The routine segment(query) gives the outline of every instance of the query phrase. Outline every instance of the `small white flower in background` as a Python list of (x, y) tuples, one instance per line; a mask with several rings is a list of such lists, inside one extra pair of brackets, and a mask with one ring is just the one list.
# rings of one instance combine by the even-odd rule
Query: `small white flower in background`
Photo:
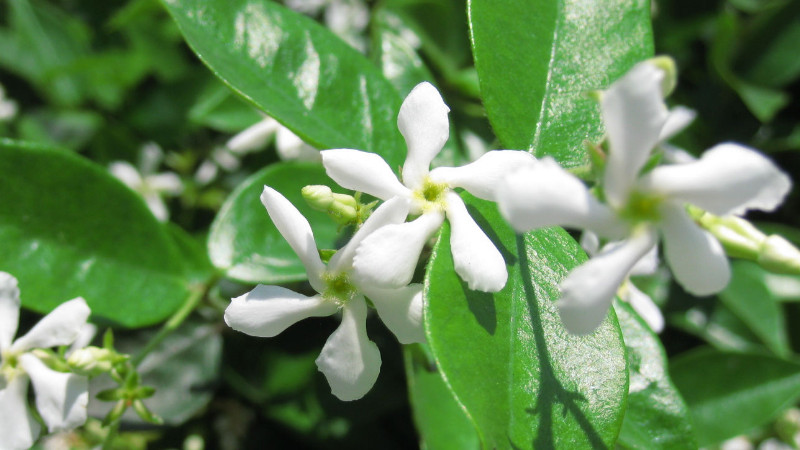
[(13, 118), (17, 114), (18, 108), (17, 103), (13, 100), (7, 97), (6, 98), (4, 87), (0, 84), (0, 122), (7, 121)]
[(90, 313), (88, 306), (82, 298), (76, 298), (60, 305), (43, 318), (25, 335), (13, 340), (18, 325), (20, 302), (17, 280), (6, 272), (0, 272), (0, 419), (0, 448), (18, 449), (29, 448), (40, 434), (40, 426), (28, 408), (27, 395), (29, 381), (34, 385), (36, 409), (51, 433), (72, 429), (85, 423), (87, 416), (88, 382), (86, 377), (54, 370), (47, 366), (37, 355), (35, 349), (43, 349), (71, 344), (78, 339)]
[(166, 221), (169, 217), (169, 211), (161, 196), (172, 196), (179, 195), (183, 190), (183, 185), (179, 176), (173, 172), (155, 173), (163, 159), (163, 151), (156, 143), (148, 143), (142, 147), (140, 155), (139, 169), (124, 161), (115, 161), (110, 164), (109, 171), (131, 189), (141, 195), (148, 207), (156, 218), (161, 221)]
[(325, 150), (321, 152), (323, 163), (329, 176), (340, 185), (348, 189), (367, 193), (383, 200), (401, 199), (405, 214), (420, 215), (417, 219), (407, 223), (388, 225), (368, 236), (356, 251), (355, 267), (368, 280), (378, 285), (398, 287), (409, 283), (424, 245), (440, 227), (446, 216), (452, 228), (451, 245), (455, 270), (471, 289), (492, 292), (501, 290), (508, 279), (505, 263), (499, 251), (470, 216), (464, 203), (453, 188), (463, 188), (477, 197), (488, 200), (495, 200), (494, 189), (504, 175), (513, 169), (536, 161), (529, 153), (520, 151), (490, 151), (468, 165), (456, 168), (442, 167), (429, 170), (430, 163), (443, 146), (449, 135), (448, 109), (435, 87), (426, 82), (416, 86), (403, 102), (398, 117), (398, 126), (407, 143), (408, 153), (402, 171), (402, 184), (384, 160), (376, 154), (350, 149)]
[(545, 158), (530, 167), (514, 172), (500, 186), (497, 193), (500, 210), (509, 222), (519, 231), (557, 225), (589, 230), (608, 240), (618, 241), (572, 271), (561, 285), (562, 296), (557, 305), (565, 325), (573, 334), (591, 333), (603, 320), (618, 288), (635, 264), (655, 246), (661, 234), (666, 261), (677, 281), (688, 291), (696, 295), (708, 295), (723, 290), (730, 278), (729, 264), (722, 246), (711, 234), (698, 226), (687, 213), (686, 205), (691, 204), (717, 215), (739, 214), (749, 209), (773, 210), (779, 205), (790, 188), (790, 179), (770, 161), (754, 150), (734, 143), (719, 144), (694, 161), (659, 166), (644, 175), (640, 173), (650, 157), (652, 150), (686, 121), (676, 120), (676, 114), (685, 116), (684, 110), (667, 111), (661, 88), (664, 72), (652, 62), (644, 62), (637, 65), (601, 95), (601, 110), (607, 133), (609, 147), (603, 180), (604, 203), (595, 197), (581, 181), (563, 169), (553, 159)]
[(286, 0), (284, 5), (293, 10), (311, 16), (317, 15), (324, 9), (323, 18), (325, 25), (334, 33), (354, 48), (362, 52), (366, 52), (367, 46), (365, 31), (369, 21), (370, 12), (366, 3), (362, 0)]
[(380, 369), (381, 359), (376, 345), (367, 338), (366, 331), (367, 306), (365, 295), (371, 299), (380, 318), (402, 343), (425, 342), (422, 324), (422, 285), (414, 284), (395, 289), (385, 289), (364, 281), (353, 267), (354, 250), (364, 238), (380, 227), (404, 220), (405, 214), (400, 200), (386, 202), (374, 212), (344, 247), (334, 254), (326, 266), (320, 258), (310, 225), (298, 210), (284, 197), (272, 188), (265, 186), (261, 199), (275, 225), (305, 266), (310, 284), (319, 294), (309, 297), (278, 286), (258, 285), (254, 290), (232, 300), (225, 313), (225, 321), (231, 328), (253, 336), (266, 337), (275, 336), (297, 321), (314, 316), (327, 316), (342, 310), (342, 323), (326, 342), (316, 361), (318, 368), (326, 377), (334, 395), (345, 401), (358, 399), (364, 396), (375, 383)]

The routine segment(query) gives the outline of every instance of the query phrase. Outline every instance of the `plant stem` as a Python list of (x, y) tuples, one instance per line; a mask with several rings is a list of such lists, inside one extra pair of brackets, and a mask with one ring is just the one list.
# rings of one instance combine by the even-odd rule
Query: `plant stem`
[(113, 442), (116, 437), (118, 433), (120, 422), (119, 418), (112, 422), (108, 427), (108, 432), (105, 437), (102, 444), (102, 450), (111, 450)]

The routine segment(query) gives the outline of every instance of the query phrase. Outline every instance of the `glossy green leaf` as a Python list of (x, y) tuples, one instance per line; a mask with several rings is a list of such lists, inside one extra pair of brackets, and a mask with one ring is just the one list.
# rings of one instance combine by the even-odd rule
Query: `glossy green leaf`
[(658, 337), (636, 313), (628, 303), (616, 301), (614, 307), (620, 325), (627, 350), (629, 375), (629, 391), (628, 402), (618, 443), (624, 447), (635, 449), (689, 449), (696, 448), (688, 409), (679, 393), (672, 383), (667, 372), (667, 359)]
[(723, 352), (706, 348), (675, 357), (670, 363), (670, 372), (673, 381), (683, 396), (690, 410), (699, 446), (708, 446), (747, 432), (757, 427), (768, 423), (782, 411), (797, 402), (800, 397), (800, 364), (767, 355)]
[(271, 165), (253, 175), (240, 185), (225, 202), (212, 225), (208, 241), (209, 254), (214, 265), (223, 270), (228, 277), (245, 282), (260, 283), (278, 283), (306, 279), (305, 268), (272, 222), (259, 198), (265, 185), (272, 187), (289, 199), (311, 223), (318, 249), (335, 249), (338, 225), (323, 212), (312, 210), (302, 198), (301, 190), (305, 185), (322, 184), (336, 188), (335, 183), (327, 177), (322, 165), (298, 162), (285, 162)]
[(40, 312), (45, 312), (74, 297), (83, 296), (91, 308), (94, 320), (108, 321), (131, 328), (157, 323), (174, 311), (188, 295), (188, 271), (167, 231), (152, 215), (141, 198), (109, 174), (105, 169), (69, 152), (0, 139), (0, 199), (0, 252), (0, 270), (10, 272), (19, 279), (23, 305)]
[(538, 156), (550, 155), (569, 168), (589, 162), (583, 143), (600, 141), (602, 134), (597, 103), (586, 95), (590, 91), (605, 88), (637, 62), (652, 56), (653, 48), (650, 20), (650, 2), (643, 0), (608, 1), (578, 0), (520, 2), (511, 0), (469, 0), (469, 14), (474, 57), (485, 107), (496, 134), (506, 148), (531, 150)]
[(474, 426), (461, 405), (456, 400), (440, 373), (426, 344), (404, 345), (405, 366), (409, 389), (409, 394), (416, 426), (420, 435), (421, 449), (440, 450), (448, 449), (459, 450), (480, 448), (480, 442)]
[(215, 79), (212, 79), (200, 94), (198, 99), (189, 111), (189, 117), (192, 122), (226, 133), (235, 133), (239, 132), (263, 119), (258, 110), (240, 98), (229, 88)]
[(433, 76), (413, 47), (406, 39), (405, 35), (414, 35), (413, 31), (404, 23), (402, 18), (389, 9), (384, 7), (376, 12), (373, 19), (373, 46), (376, 50), (374, 58), (386, 78), (393, 84), (400, 95), (406, 95), (419, 83), (423, 81), (434, 82)]
[(319, 24), (274, 2), (259, 0), (164, 0), (165, 5), (176, 21), (188, 43), (203, 61), (228, 85), (311, 144), (319, 148), (354, 148), (379, 153), (394, 167), (402, 163), (405, 153), (405, 146), (396, 124), (401, 98), (376, 67), (363, 56)]
[(566, 448), (611, 447), (621, 427), (628, 387), (624, 345), (614, 314), (593, 333), (586, 336), (570, 335), (563, 326), (554, 303), (559, 295), (558, 284), (570, 270), (585, 260), (585, 256), (575, 241), (561, 229), (549, 228), (517, 236), (500, 216), (495, 205), (465, 194), (471, 215), (499, 248), (507, 264), (509, 279), (504, 289), (494, 295), (470, 290), (454, 271), (450, 247), (450, 228), (444, 226), (428, 267), (425, 283), (425, 316), (428, 341), (442, 374), (474, 422), (485, 448)]

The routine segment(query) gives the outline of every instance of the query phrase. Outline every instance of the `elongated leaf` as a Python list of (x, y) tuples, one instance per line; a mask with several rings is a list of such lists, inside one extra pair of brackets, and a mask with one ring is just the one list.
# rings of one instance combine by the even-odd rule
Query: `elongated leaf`
[(621, 333), (613, 314), (592, 335), (571, 336), (562, 325), (554, 302), (559, 296), (558, 284), (571, 269), (585, 260), (585, 256), (573, 239), (559, 228), (544, 229), (524, 235), (516, 235), (499, 215), (494, 204), (465, 195), (471, 214), (499, 248), (507, 263), (510, 278), (504, 289), (494, 295), (470, 290), (454, 271), (449, 241), (450, 229), (444, 226), (428, 267), (425, 283), (426, 304), (425, 315), (427, 336), (440, 370), (476, 425), (484, 448), (580, 448), (612, 446), (620, 429), (628, 387), (626, 361)]
[(396, 125), (401, 98), (376, 67), (363, 56), (316, 22), (270, 1), (260, 0), (165, 0), (164, 4), (172, 15), (190, 46), (207, 65), (228, 85), (311, 144), (319, 148), (355, 148), (379, 153), (394, 167), (400, 164), (405, 154), (405, 146)]
[(424, 449), (437, 450), (451, 449), (455, 450), (479, 448), (480, 443), (474, 426), (461, 405), (457, 402), (441, 375), (426, 344), (419, 344), (412, 346), (404, 346), (405, 365), (411, 403), (416, 426), (419, 431), (421, 443), (420, 447)]
[(603, 88), (639, 61), (653, 55), (649, 2), (644, 0), (607, 1), (587, 0), (539, 0), (524, 2), (509, 0), (469, 0), (469, 14), (474, 57), (486, 110), (495, 132), (506, 148), (531, 150), (538, 156), (551, 155), (568, 167), (584, 164), (589, 160), (583, 142), (598, 142), (602, 134), (598, 106), (586, 95), (590, 91)]
[(704, 348), (679, 356), (670, 362), (670, 372), (673, 380), (689, 406), (699, 446), (708, 446), (747, 432), (769, 422), (783, 410), (800, 400), (800, 364), (765, 355), (740, 353), (730, 353)]
[(636, 313), (628, 303), (616, 301), (614, 306), (627, 349), (629, 373), (630, 377), (628, 403), (618, 443), (627, 448), (640, 449), (689, 449), (696, 448), (688, 408), (668, 376), (666, 355), (657, 336)]
[(322, 249), (336, 249), (337, 226), (325, 213), (312, 210), (302, 198), (301, 190), (305, 185), (322, 184), (334, 187), (334, 182), (328, 178), (322, 166), (312, 163), (286, 162), (271, 165), (253, 175), (240, 185), (228, 198), (212, 224), (208, 242), (209, 254), (214, 265), (224, 271), (228, 277), (246, 282), (259, 283), (275, 283), (302, 280), (306, 278), (305, 268), (272, 222), (260, 200), (264, 185), (272, 187), (288, 198), (311, 223), (318, 247)]
[(189, 269), (182, 264), (179, 253), (164, 227), (154, 218), (141, 199), (102, 168), (68, 152), (0, 139), (0, 220), (0, 270), (10, 272), (19, 279), (24, 306), (43, 313), (72, 298), (83, 295), (91, 308), (94, 319), (114, 322), (123, 326), (136, 327), (156, 323), (174, 311), (188, 294)]

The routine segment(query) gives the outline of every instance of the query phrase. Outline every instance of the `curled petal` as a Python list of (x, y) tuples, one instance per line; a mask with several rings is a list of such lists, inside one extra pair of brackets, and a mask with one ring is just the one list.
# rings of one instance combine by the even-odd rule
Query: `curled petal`
[(322, 162), (327, 174), (342, 187), (356, 191), (364, 192), (384, 200), (397, 196), (409, 198), (411, 194), (409, 190), (401, 184), (386, 162), (377, 154), (351, 149), (335, 149), (321, 151)]
[(448, 192), (447, 197), (447, 216), (452, 229), (450, 241), (455, 271), (462, 279), (466, 281), (470, 289), (488, 292), (497, 292), (505, 286), (508, 276), (504, 260), (502, 256), (493, 243), (470, 216), (461, 198), (453, 192)]
[(400, 343), (405, 344), (426, 342), (423, 325), (423, 311), (422, 284), (412, 284), (398, 289), (384, 289), (371, 286), (366, 287), (363, 291), (372, 301), (382, 321), (395, 335)]
[(408, 215), (409, 205), (407, 201), (403, 198), (395, 197), (385, 202), (375, 210), (358, 230), (347, 244), (337, 252), (331, 258), (329, 262), (329, 267), (332, 272), (349, 271), (352, 267), (354, 255), (357, 248), (364, 239), (376, 230), (386, 225), (403, 223)]
[(536, 160), (530, 153), (524, 151), (510, 150), (497, 150), (488, 152), (472, 163), (457, 168), (443, 167), (434, 169), (431, 173), (431, 177), (434, 181), (447, 183), (452, 186), (464, 188), (477, 197), (487, 200), (495, 201), (495, 192), (498, 185), (507, 175), (517, 169), (535, 164)]
[(730, 270), (728, 261), (722, 246), (712, 235), (695, 224), (682, 207), (678, 205), (666, 205), (663, 209), (661, 227), (665, 257), (673, 274), (678, 282), (690, 293), (700, 296), (707, 295), (721, 291), (728, 283), (730, 279)]
[(398, 128), (405, 139), (408, 147), (408, 152), (403, 168), (403, 181), (406, 186), (413, 188), (417, 187), (428, 173), (431, 161), (442, 148), (449, 136), (448, 109), (437, 89), (429, 83), (424, 82), (419, 84), (411, 91), (402, 104), (398, 117)]
[(90, 309), (83, 298), (79, 297), (61, 304), (44, 317), (26, 334), (15, 341), (10, 348), (14, 352), (37, 348), (48, 348), (57, 346), (68, 345), (77, 339), (90, 314)]
[(40, 433), (40, 426), (27, 407), (28, 376), (18, 375), (11, 380), (0, 392), (0, 430), (1, 439), (0, 448), (7, 449), (29, 449)]
[(626, 230), (626, 225), (618, 220), (614, 212), (597, 200), (580, 180), (567, 172), (550, 158), (544, 158), (538, 163), (515, 172), (506, 177), (506, 181), (500, 184), (497, 191), (497, 201), (501, 213), (517, 231), (522, 232), (544, 227), (558, 225), (582, 229), (587, 229), (607, 238), (618, 238), (623, 236)]
[(749, 209), (772, 211), (781, 203), (792, 186), (788, 177), (768, 159), (755, 150), (737, 144), (727, 143), (718, 145), (707, 151), (695, 162), (690, 163), (657, 167), (640, 181), (642, 187), (653, 192), (695, 205), (717, 215), (740, 214)]
[(300, 259), (306, 270), (311, 285), (320, 293), (324, 288), (324, 284), (320, 277), (325, 268), (320, 258), (311, 227), (303, 215), (282, 194), (265, 185), (261, 196), (261, 200), (276, 227)]
[(677, 106), (668, 111), (668, 115), (659, 136), (659, 141), (666, 141), (690, 125), (697, 115), (695, 111), (689, 108), (681, 106)]
[(626, 203), (629, 192), (640, 171), (648, 159), (652, 150), (659, 140), (662, 129), (669, 116), (662, 97), (661, 84), (664, 75), (663, 71), (650, 62), (636, 64), (625, 76), (613, 83), (602, 95), (601, 106), (602, 115), (606, 128), (610, 149), (606, 162), (604, 177), (604, 187), (609, 203), (615, 207), (620, 207)]
[(20, 293), (16, 278), (5, 272), (0, 272), (0, 352), (9, 348), (17, 330), (20, 305)]
[(363, 297), (356, 297), (344, 307), (341, 324), (328, 339), (316, 361), (318, 368), (325, 376), (334, 395), (342, 401), (351, 401), (363, 397), (371, 388), (377, 379), (380, 370), (381, 360), (380, 354), (376, 345), (368, 339), (366, 332), (366, 321), (367, 309)]
[(87, 416), (88, 394), (88, 381), (86, 377), (52, 370), (36, 357), (26, 352), (19, 357), (20, 363), (30, 377), (36, 394), (36, 406), (50, 433), (60, 431), (71, 430), (85, 423)]
[(276, 120), (270, 117), (266, 118), (247, 128), (233, 137), (226, 143), (226, 147), (236, 154), (242, 155), (252, 151), (257, 150), (265, 146), (270, 137), (277, 131), (280, 125)]
[(337, 306), (332, 302), (326, 301), (320, 296), (308, 297), (282, 287), (266, 285), (259, 285), (251, 291), (241, 296), (232, 299), (231, 304), (225, 309), (224, 320), (231, 328), (252, 336), (263, 337), (272, 337), (280, 333), (293, 324), (305, 318), (331, 315), (336, 312)]
[(354, 276), (362, 286), (369, 285), (398, 288), (407, 285), (411, 280), (421, 252), (426, 242), (435, 231), (439, 229), (444, 219), (444, 215), (439, 212), (430, 212), (424, 214), (415, 220), (407, 223), (386, 225), (367, 236), (357, 248), (354, 260)]
[(656, 237), (652, 231), (647, 230), (608, 248), (573, 270), (560, 285), (562, 295), (558, 302), (559, 313), (565, 326), (570, 333), (582, 335), (590, 333), (598, 327), (606, 316), (611, 303), (623, 281), (636, 262), (656, 244)]
[(628, 302), (636, 312), (648, 325), (654, 332), (659, 333), (664, 329), (664, 317), (657, 305), (653, 302), (652, 298), (640, 290), (632, 283), (628, 282), (626, 285), (626, 293), (623, 299)]

